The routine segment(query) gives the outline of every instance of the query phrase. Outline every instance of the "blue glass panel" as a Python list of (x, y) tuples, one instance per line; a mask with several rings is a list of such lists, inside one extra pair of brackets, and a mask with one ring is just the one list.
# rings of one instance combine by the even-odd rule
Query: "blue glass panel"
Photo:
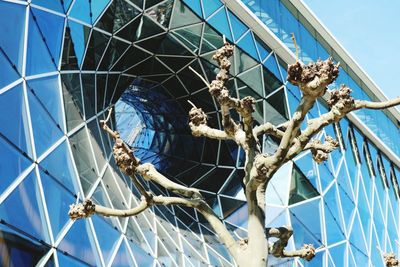
[(68, 213), (69, 209), (69, 205), (75, 202), (75, 197), (69, 192), (61, 185), (48, 175), (41, 171), (40, 173), (43, 189), (44, 195), (46, 202), (50, 220), (50, 223), (54, 238), (57, 239), (58, 234), (64, 226), (69, 220)]
[[(61, 49), (63, 36), (64, 26), (64, 22), (65, 18), (37, 9), (33, 8), (31, 10), (35, 17), (36, 21), (48, 47), (53, 58), (57, 65), (58, 64), (60, 56)], [(42, 0), (40, 1), (53, 2), (57, 1), (53, 1)]]
[(57, 127), (57, 126), (50, 116), (43, 107), (37, 98), (29, 88), (28, 93), (29, 105), (30, 111), (32, 115), (31, 118), (33, 131), (33, 135), (35, 139), (36, 154), (39, 156), (44, 152), (59, 139), (63, 136), (61, 129)]
[(203, 17), (201, 5), (200, 0), (183, 0), (183, 2), (189, 6), (198, 16), (202, 18)]
[(235, 39), (236, 42), (249, 28), (240, 21), (233, 13), (228, 10), (228, 16), (232, 27), (233, 35)]
[(5, 136), (18, 147), (24, 151), (29, 155), (32, 156), (31, 149), (28, 127), (27, 110), (26, 112), (22, 85), (19, 85), (11, 89), (0, 95), (0, 132)]
[(62, 13), (64, 13), (64, 9), (61, 3), (63, 1), (57, 0), (50, 0), (52, 1), (44, 0), (32, 0), (32, 3), (49, 9)]
[(46, 77), (38, 79), (30, 80), (27, 82), (29, 87), (33, 90), (40, 101), (44, 106), (52, 117), (61, 128), (64, 126), (63, 119), (61, 99), (61, 89), (59, 83), (58, 76), (52, 76), (50, 77)]
[(56, 71), (57, 69), (53, 61), (49, 51), (46, 45), (43, 40), (43, 36), (41, 34), (36, 22), (33, 17), (32, 13), (30, 13), (29, 20), (29, 28), (28, 41), (27, 56), (26, 71), (27, 75), (31, 75), (48, 72)]
[(77, 178), (74, 171), (72, 160), (69, 153), (67, 146), (67, 142), (63, 142), (43, 160), (39, 164), (48, 171), (51, 175), (57, 179), (66, 187), (72, 192), (76, 192), (77, 190), (76, 184), (78, 179)]
[[(290, 214), (292, 222), (292, 225), (294, 232), (295, 247), (300, 247), (304, 244), (314, 244), (315, 248), (322, 244), (320, 214), (320, 199), (317, 199), (310, 202), (290, 208)], [(304, 214), (312, 214), (312, 216), (304, 216)]]
[(98, 0), (94, 1), (90, 1), (91, 5), (92, 21), (95, 22), (98, 18), (102, 12), (108, 4), (111, 1), (109, 0)]
[(225, 8), (223, 8), (220, 10), (207, 21), (222, 34), (224, 34), (227, 39), (231, 41), (233, 41), (233, 38), (231, 32), (230, 27), (228, 22), (226, 13)]
[(63, 0), (63, 4), (65, 12), (67, 12), (71, 6), (71, 4), (73, 0)]
[(85, 267), (90, 266), (73, 258), (57, 251), (57, 256), (59, 264), (60, 267), (67, 266), (81, 267)]
[(91, 229), (87, 220), (76, 220), (64, 238), (61, 242), (58, 247), (59, 249), (72, 255), (73, 256), (86, 262), (93, 266), (94, 265), (100, 265), (98, 262), (98, 257)]
[(68, 24), (68, 25), (70, 29), (71, 38), (73, 43), (73, 46), (79, 66), (81, 66), (81, 65), (83, 58), (82, 58), (85, 51), (86, 44), (88, 40), (88, 37), (90, 29), (87, 27), (83, 25), (70, 20), (69, 19)]
[(1, 157), (0, 166), (0, 175), (1, 179), (0, 186), (0, 195), (21, 173), (21, 172), (25, 170), (31, 163), (26, 157), (21, 154), (14, 148), (10, 144), (0, 137), (0, 155), (5, 155)]
[(344, 232), (342, 227), (342, 223), (341, 216), (339, 210), (340, 209), (339, 204), (339, 196), (337, 192), (337, 188), (335, 184), (327, 191), (324, 197), (325, 221), (326, 225), (326, 229), (327, 241), (328, 245), (335, 243), (344, 239)]
[(78, 1), (75, 1), (73, 5), (69, 14), (69, 16), (75, 18), (84, 22), (88, 24), (90, 24), (92, 23), (90, 7), (89, 0), (82, 0)]
[(339, 267), (342, 266), (346, 266), (345, 261), (346, 263), (346, 244), (342, 244), (334, 247), (331, 247), (329, 250), (332, 259), (333, 259), (335, 266)]
[(35, 171), (32, 171), (11, 194), (6, 199), (0, 206), (0, 218), (17, 228), (41, 240), (49, 242), (48, 230), (45, 223), (45, 219), (41, 200), (40, 199), (40, 193), (36, 178)]
[(115, 248), (117, 239), (118, 239), (120, 235), (117, 230), (113, 228), (101, 218), (98, 216), (93, 216), (92, 219), (94, 227), (103, 256), (103, 258), (106, 264), (110, 261), (110, 257)]
[(20, 76), (17, 71), (13, 68), (10, 62), (6, 57), (0, 49), (0, 88), (1, 88), (15, 81), (20, 78)]
[(14, 229), (3, 224), (0, 224), (1, 246), (1, 266), (8, 266), (12, 267), (17, 266), (37, 266), (41, 258), (49, 251), (49, 247), (38, 241), (19, 232), (15, 231), (15, 227)]
[(204, 18), (206, 18), (206, 19), (212, 14), (219, 8), (223, 5), (222, 4), (219, 0), (202, 0), (203, 4), (204, 12)]
[(258, 41), (258, 39), (259, 38), (255, 37), (255, 43), (258, 50), (260, 56), (260, 60), (263, 61), (268, 56), (271, 51), (269, 48), (264, 45), (262, 41)]
[(139, 246), (135, 243), (131, 242), (128, 242), (130, 246), (134, 256), (136, 262), (138, 266), (142, 267), (149, 267), (153, 266), (153, 258), (145, 251)]
[(327, 187), (334, 179), (334, 178), (331, 172), (328, 167), (326, 162), (324, 162), (318, 165), (320, 182), (321, 184), (321, 191), (324, 191)]
[[(0, 1), (0, 31), (3, 37), (0, 40), (0, 46), (5, 52), (12, 62), (16, 66), (20, 73), (21, 73), (23, 51), (24, 40), (26, 6), (18, 4), (8, 3), (10, 2)], [(0, 87), (3, 80), (1, 78)], [(4, 72), (1, 69), (0, 73)], [(0, 65), (3, 65), (2, 61)]]
[(314, 187), (314, 188), (318, 189), (319, 187), (317, 180), (317, 168), (311, 157), (311, 155), (306, 155), (295, 161), (296, 164), (304, 175), (305, 176), (306, 176), (311, 183)]
[(362, 226), (358, 216), (355, 216), (355, 221), (354, 219), (353, 225), (349, 239), (350, 243), (356, 247), (360, 250), (365, 254), (367, 254), (367, 251), (364, 238), (364, 235), (362, 231)]
[(349, 229), (351, 220), (354, 213), (355, 204), (354, 203), (348, 194), (345, 192), (340, 184), (338, 184), (339, 193), (342, 209), (345, 226), (348, 231)]
[(245, 51), (251, 55), (254, 59), (258, 60), (259, 56), (258, 56), (254, 41), (253, 37), (251, 32), (250, 31), (236, 44), (240, 47)]
[(264, 63), (263, 61), (263, 65), (269, 69), (275, 76), (277, 78), (281, 81), (283, 81), (282, 78), (281, 73), (280, 73), (278, 65), (274, 55), (273, 53)]
[[(125, 244), (125, 242), (122, 242), (120, 248), (119, 248), (117, 253), (112, 264), (112, 266), (121, 267), (129, 267), (134, 265), (132, 258), (130, 257), (130, 253), (129, 253)], [(141, 266), (140, 264), (139, 266)]]

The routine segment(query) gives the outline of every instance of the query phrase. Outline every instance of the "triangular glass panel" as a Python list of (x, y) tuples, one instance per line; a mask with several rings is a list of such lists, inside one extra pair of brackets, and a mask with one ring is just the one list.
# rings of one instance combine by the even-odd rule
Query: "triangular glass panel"
[[(346, 170), (346, 166), (344, 160), (342, 163), (339, 171), (336, 178), (337, 180), (338, 185), (340, 185), (342, 189), (346, 190), (345, 191), (352, 201), (354, 201), (354, 195), (349, 179), (350, 179)], [(353, 166), (355, 166), (354, 164)]]
[[(44, 38), (44, 40), (47, 45), (54, 60), (56, 65), (58, 66), (62, 43), (64, 27), (64, 22), (65, 18), (60, 16), (54, 15), (48, 12), (45, 12), (39, 9), (31, 8), (31, 10), (35, 18), (39, 28)], [(46, 3), (49, 2), (55, 3), (59, 1), (45, 1)]]
[(278, 80), (283, 82), (282, 79), (282, 77), (274, 54), (271, 54), (265, 62), (263, 62), (263, 64), (269, 71), (273, 73)]
[(168, 74), (169, 74), (173, 71), (170, 70), (166, 67), (155, 57), (151, 57), (145, 61), (131, 68), (127, 71), (127, 73), (139, 76), (144, 75)]
[[(212, 26), (227, 38), (227, 40), (233, 41), (233, 39), (229, 23), (227, 19), (227, 16), (225, 8), (222, 8), (214, 15), (211, 18), (207, 19), (209, 24), (214, 25)], [(210, 1), (206, 0), (209, 2), (212, 2), (220, 4), (222, 4), (222, 3), (214, 1)]]
[(346, 243), (345, 243), (343, 244), (342, 244), (329, 248), (329, 252), (334, 263), (336, 267), (345, 266), (346, 264)]
[(176, 1), (175, 4), (169, 28), (172, 29), (176, 28), (195, 24), (201, 22), (201, 20), (188, 8), (186, 6), (183, 2), (179, 1)]
[(363, 251), (361, 252), (367, 255), (368, 254), (365, 242), (365, 236), (362, 230), (362, 226), (358, 216), (356, 214), (351, 231), (350, 235), (349, 236), (349, 240), (351, 244), (358, 248), (358, 250), (359, 250)]
[(147, 16), (141, 16), (139, 22), (140, 23), (136, 26), (135, 24), (131, 25), (137, 27), (133, 29), (128, 29), (129, 25), (119, 32), (123, 35), (123, 32), (129, 30), (129, 36), (132, 36), (127, 40), (137, 41), (135, 40), (140, 40), (165, 32), (163, 28), (158, 25), (149, 18), (145, 17)]
[[(247, 217), (248, 219), (248, 207), (246, 203), (247, 202), (242, 201), (243, 205), (234, 212), (227, 217), (226, 216), (226, 221), (236, 226), (243, 228), (247, 228), (248, 222)], [(231, 205), (233, 204), (228, 205), (225, 200), (224, 204), (226, 205), (225, 209), (229, 207)], [(241, 201), (237, 201), (236, 204), (239, 204), (240, 202)], [(228, 212), (230, 210), (224, 210), (224, 212)], [(222, 202), (221, 205), (223, 205)]]
[(95, 26), (106, 31), (110, 33), (114, 33), (124, 26), (141, 12), (135, 8), (135, 7), (124, 0), (117, 0), (112, 2), (112, 3), (105, 12)]
[(240, 47), (256, 60), (260, 59), (259, 58), (256, 47), (255, 45), (253, 36), (251, 31), (249, 31), (244, 37), (240, 39), (240, 41), (236, 44)]
[[(28, 121), (26, 107), (24, 99), (23, 89), (22, 85), (18, 85), (13, 88), (8, 90), (0, 95), (0, 132), (13, 143), (22, 150), (32, 157), (32, 153), (29, 135)], [(10, 118), (10, 114), (12, 114), (12, 119)]]
[(69, 192), (58, 182), (45, 173), (41, 171), (40, 173), (43, 189), (44, 196), (46, 203), (49, 215), (50, 223), (53, 235), (55, 240), (57, 239), (58, 235), (65, 225), (69, 220), (67, 212), (69, 209), (69, 205), (75, 202), (75, 197)]
[[(24, 5), (2, 1), (0, 4), (0, 17), (4, 19), (2, 19), (0, 25), (0, 31), (5, 38), (0, 38), (0, 45), (2, 49), (11, 61), (13, 65), (15, 65), (17, 70), (21, 73), (22, 71), (22, 63), (24, 40), (26, 10), (26, 6)], [(12, 73), (9, 74), (4, 72), (6, 68), (3, 65), (3, 59), (0, 59), (1, 62), (0, 66), (3, 66), (0, 72), (0, 87), (2, 87), (5, 80), (11, 80), (11, 77), (3, 80), (3, 74), (6, 77)], [(0, 58), (4, 56), (0, 53)], [(15, 72), (11, 75), (15, 76)]]
[(218, 192), (222, 186), (225, 182), (227, 177), (232, 173), (232, 169), (224, 168), (216, 168), (211, 172), (206, 175), (206, 177), (202, 178), (201, 182), (197, 184), (196, 183), (196, 187), (202, 189), (213, 192)]
[(323, 191), (331, 184), (334, 179), (333, 175), (327, 165), (329, 164), (326, 162), (324, 162), (318, 165), (320, 182), (321, 184), (321, 190)]
[(93, 157), (91, 148), (87, 134), (85, 128), (83, 128), (70, 137), (71, 147), (77, 169), (80, 176), (80, 179), (85, 196), (95, 182), (97, 178), (97, 172), (95, 166), (95, 162)]
[(90, 0), (83, 0), (79, 1), (75, 1), (72, 7), (70, 13), (69, 11), (69, 16), (73, 18), (77, 19), (84, 22), (88, 24), (92, 24), (92, 17), (90, 5)]
[[(146, 14), (155, 21), (156, 21), (161, 25), (166, 28), (168, 28), (171, 16), (173, 4), (174, 4), (174, 0), (169, 0), (165, 1), (162, 1), (162, 3), (155, 6), (150, 9), (146, 10)], [(149, 0), (145, 2), (147, 4)]]
[(40, 198), (40, 191), (35, 171), (32, 171), (4, 201), (0, 206), (0, 218), (9, 224), (40, 240), (50, 243), (48, 231), (45, 221), (44, 207), (42, 205), (42, 201)]
[(296, 160), (295, 163), (296, 165), (303, 174), (312, 185), (314, 188), (318, 189), (319, 187), (317, 172), (317, 167), (311, 156), (311, 154), (307, 154)]
[(220, 1), (206, 0), (202, 0), (204, 11), (204, 18), (207, 18), (223, 5)]
[(272, 206), (266, 205), (266, 214), (268, 214), (268, 216), (266, 216), (265, 225), (267, 227), (280, 227), (287, 224), (288, 219), (287, 218), (287, 208)]
[[(240, 21), (232, 12), (228, 10), (228, 15), (232, 29), (235, 42), (240, 39), (240, 38), (248, 29), (249, 28)], [(245, 49), (248, 47), (242, 47)]]
[[(357, 247), (356, 247), (352, 245), (354, 244), (350, 243), (351, 250), (353, 254), (355, 262), (356, 262), (356, 266), (368, 266), (369, 264), (368, 257), (365, 253), (360, 251)], [(359, 236), (358, 238), (360, 238)]]
[[(291, 184), (293, 169), (292, 171), (292, 165), (294, 165), (290, 162), (285, 164), (275, 173), (270, 181), (270, 185), (267, 187), (267, 193), (266, 194), (267, 198), (267, 202), (272, 203), (274, 203), (280, 205), (287, 205), (289, 197), (289, 191), (291, 191), (294, 189), (288, 186)], [(272, 201), (273, 199), (269, 197), (269, 193), (270, 191), (268, 187), (271, 187), (271, 190), (276, 192), (276, 193), (279, 199), (279, 203), (276, 199), (276, 201)], [(271, 192), (271, 195), (275, 195), (273, 194), (275, 193)]]
[(44, 159), (40, 162), (40, 166), (44, 168), (46, 173), (48, 172), (72, 192), (76, 192), (78, 188), (76, 185), (78, 180), (75, 173), (71, 157), (68, 148), (68, 142), (64, 141)]
[(131, 46), (121, 59), (115, 64), (112, 68), (113, 71), (117, 71), (119, 70), (124, 71), (130, 67), (140, 62), (146, 58), (147, 58), (152, 55), (136, 47), (132, 46)]
[(115, 266), (128, 267), (135, 266), (133, 259), (131, 257), (127, 247), (124, 241), (124, 239), (120, 246), (114, 259), (110, 266)]
[(59, 81), (58, 76), (52, 76), (36, 79), (30, 80), (27, 82), (29, 87), (33, 90), (35, 94), (58, 125), (62, 128), (64, 128), (62, 108), (61, 99), (61, 89), (59, 86)]
[[(107, 207), (112, 207), (112, 206), (107, 195), (107, 193), (104, 188), (102, 184), (103, 183), (99, 183), (92, 196), (91, 197), (92, 200), (97, 204)], [(119, 229), (120, 228), (120, 224), (118, 222), (116, 217), (104, 217), (102, 218), (115, 228)]]
[[(325, 210), (329, 210), (329, 211), (332, 215), (333, 218), (338, 225), (342, 232), (344, 232), (343, 228), (342, 217), (340, 210), (339, 197), (337, 186), (336, 184), (333, 184), (324, 195), (324, 200)], [(328, 236), (328, 240), (329, 242), (329, 238)]]
[(190, 26), (183, 28), (178, 29), (172, 32), (173, 35), (185, 45), (193, 52), (197, 54), (199, 51), (200, 47), (201, 35), (203, 24), (198, 24), (196, 25)]
[(319, 195), (318, 191), (314, 188), (310, 182), (299, 169), (295, 164), (293, 167), (290, 188), (289, 201), (289, 205), (290, 205), (315, 197)]
[[(141, 33), (137, 30), (140, 29), (141, 29), (144, 19), (143, 17), (137, 17), (126, 25), (126, 26), (116, 33), (117, 36), (127, 40), (130, 41), (135, 41), (139, 38), (138, 34)], [(159, 30), (155, 32), (158, 33), (162, 32), (163, 31)]]
[(60, 0), (49, 1), (45, 0), (32, 0), (32, 4), (38, 5), (52, 10), (56, 11), (60, 13), (64, 13), (64, 9)]
[(120, 236), (120, 234), (117, 230), (113, 228), (101, 218), (98, 216), (93, 216), (92, 219), (93, 224), (99, 245), (102, 252), (103, 258), (105, 263), (108, 264), (110, 260), (110, 258), (117, 244), (117, 241)]
[(35, 18), (32, 13), (30, 13), (29, 20), (29, 27), (27, 52), (26, 75), (33, 75), (48, 72), (55, 71), (57, 70), (54, 59), (52, 57), (48, 49), (48, 48), (44, 42), (44, 38), (41, 33), (39, 29)]
[(273, 92), (282, 85), (282, 82), (266, 68), (262, 68), (263, 77), (265, 94), (267, 96)]
[[(76, 220), (63, 239), (59, 244), (58, 249), (71, 255), (91, 265), (100, 265), (99, 260), (99, 256), (97, 252), (91, 228), (88, 220)], [(79, 246), (74, 246), (70, 244), (79, 244)]]
[(111, 1), (107, 0), (98, 0), (94, 1), (89, 1), (91, 8), (90, 10), (93, 24), (95, 23), (106, 7), (109, 3)]
[(11, 65), (11, 63), (1, 51), (0, 52), (0, 88), (2, 88), (7, 85), (15, 81), (20, 78), (20, 76), (16, 69)]
[(101, 32), (94, 30), (93, 29), (90, 39), (86, 53), (84, 63), (82, 68), (85, 69), (89, 70), (93, 70), (97, 69), (98, 65), (99, 64), (103, 54), (106, 49), (110, 37), (107, 35)]
[(344, 220), (345, 226), (347, 231), (349, 231), (350, 225), (350, 223), (354, 214), (354, 211), (355, 205), (351, 198), (350, 197), (344, 190), (341, 185), (338, 184), (339, 193), (342, 209)]
[(103, 57), (101, 63), (99, 67), (99, 70), (109, 71), (110, 69), (114, 64), (126, 50), (127, 49), (129, 45), (123, 42), (116, 39), (112, 38), (106, 52)]
[(203, 39), (202, 41), (201, 52), (202, 54), (217, 50), (218, 49), (223, 46), (223, 40), (222, 35), (218, 33), (214, 30), (207, 24), (205, 22), (204, 27)]
[(145, 251), (135, 243), (133, 242), (128, 242), (131, 248), (131, 250), (134, 256), (137, 266), (144, 267), (152, 267), (154, 259), (153, 258), (149, 253)]
[(251, 88), (261, 96), (263, 96), (263, 89), (261, 71), (261, 66), (258, 66), (248, 71), (241, 73), (237, 76), (239, 78)]
[[(201, 19), (203, 16), (203, 14), (200, 0), (183, 0), (183, 1), (186, 5), (190, 7), (190, 9), (194, 11)], [(186, 6), (183, 7), (187, 8)]]
[[(313, 244), (315, 248), (322, 244), (321, 218), (320, 217), (320, 199), (317, 199), (310, 202), (304, 203), (291, 208), (290, 209), (290, 214), (294, 235), (295, 247), (300, 247), (304, 244)], [(304, 216), (307, 214), (311, 214), (314, 216)]]
[(223, 218), (225, 218), (229, 216), (233, 213), (234, 213), (244, 205), (246, 204), (246, 202), (231, 198), (220, 196), (219, 197), (221, 205), (222, 212), (223, 214)]
[(326, 231), (327, 241), (326, 239), (328, 245), (341, 241), (346, 238), (345, 237), (344, 233), (340, 226), (341, 225), (340, 221), (340, 217), (334, 217), (333, 213), (328, 206), (329, 205), (325, 202), (324, 201), (325, 215), (325, 220), (326, 228), (325, 226)]
[(262, 40), (256, 36), (254, 36), (255, 38), (255, 42), (258, 52), (260, 56), (260, 61), (264, 61), (265, 58), (270, 54), (271, 50), (270, 48), (266, 46)]
[(89, 36), (90, 28), (76, 22), (69, 20), (67, 25), (66, 32), (64, 40), (63, 57), (62, 62), (62, 69), (78, 69), (81, 65), (83, 61), (83, 53), (84, 55), (86, 45), (88, 41)]
[(95, 81), (96, 77), (95, 74), (81, 74), (82, 86), (82, 90), (85, 109), (85, 115), (86, 119), (88, 119), (92, 117), (96, 114), (95, 108), (96, 102), (96, 93), (95, 95), (96, 89), (95, 85), (96, 87)]
[(80, 80), (80, 76), (77, 72), (72, 74), (61, 74), (63, 94), (65, 112), (67, 125), (67, 131), (71, 130), (83, 122), (83, 109), (81, 89)]
[(0, 188), (0, 194), (26, 169), (32, 162), (25, 156), (23, 155), (7, 142), (2, 138), (0, 138), (0, 155), (7, 155), (4, 157), (2, 157), (2, 161), (1, 166), (8, 166), (5, 168), (0, 168), (0, 175), (1, 179)]
[(237, 75), (251, 68), (256, 66), (258, 64), (255, 60), (245, 53), (240, 49), (236, 47), (235, 47), (234, 51), (234, 55), (232, 59), (229, 60), (231, 61), (235, 61), (235, 64), (233, 69), (232, 67), (232, 71), (234, 71), (234, 75)]
[(194, 60), (194, 58), (188, 57), (172, 57), (174, 56), (169, 57), (159, 56), (158, 59), (159, 59), (167, 65), (173, 70), (176, 72), (178, 71), (190, 63)]
[(282, 88), (282, 89), (277, 91), (276, 93), (269, 97), (268, 97), (264, 103), (266, 108), (266, 116), (264, 116), (265, 121), (267, 121), (273, 124), (274, 125), (278, 125), (283, 123), (287, 121), (288, 119), (288, 114), (284, 89)]
[(63, 133), (59, 127), (50, 116), (48, 112), (44, 109), (42, 104), (32, 92), (29, 88), (28, 92), (29, 106), (31, 114), (35, 114), (31, 118), (32, 126), (33, 130), (33, 134), (35, 141), (36, 153), (38, 157), (43, 153), (58, 140), (63, 136)]

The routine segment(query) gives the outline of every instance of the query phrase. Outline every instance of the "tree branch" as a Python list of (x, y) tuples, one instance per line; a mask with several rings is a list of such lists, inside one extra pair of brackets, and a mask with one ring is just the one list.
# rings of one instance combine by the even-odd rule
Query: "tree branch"
[(197, 136), (198, 137), (202, 136), (207, 137), (212, 139), (225, 140), (234, 139), (233, 137), (228, 135), (227, 132), (212, 128), (207, 125), (207, 116), (201, 108), (197, 108), (192, 102), (188, 101), (193, 107), (192, 108), (189, 112), (189, 125), (193, 136)]
[(278, 258), (291, 257), (300, 257), (308, 261), (315, 257), (315, 248), (310, 244), (305, 244), (301, 249), (293, 251), (285, 251), (284, 249), (287, 245), (289, 240), (293, 233), (292, 227), (288, 226), (283, 227), (275, 228), (266, 228), (267, 238), (274, 237), (279, 239), (269, 248), (269, 254), (270, 254)]
[(303, 150), (305, 150), (310, 149), (314, 160), (315, 161), (319, 164), (327, 160), (328, 158), (328, 154), (330, 153), (339, 147), (339, 142), (331, 137), (332, 136), (326, 136), (324, 144), (320, 142), (322, 141), (315, 139), (310, 142), (305, 146)]
[(254, 126), (253, 133), (256, 136), (264, 135), (264, 134), (273, 136), (280, 139), (283, 137), (284, 133), (284, 131), (279, 130), (276, 126), (268, 122), (255, 127)]

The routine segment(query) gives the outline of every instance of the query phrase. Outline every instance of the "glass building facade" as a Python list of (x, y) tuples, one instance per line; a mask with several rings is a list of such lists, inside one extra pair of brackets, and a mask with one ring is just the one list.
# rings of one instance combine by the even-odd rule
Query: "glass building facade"
[[(202, 216), (190, 208), (156, 206), (132, 218), (107, 218), (95, 216), (86, 220), (71, 221), (67, 214), (70, 204), (89, 197), (101, 205), (122, 209), (136, 207), (138, 194), (128, 177), (120, 172), (112, 156), (112, 143), (99, 126), (109, 107), (115, 105), (116, 113), (111, 123), (135, 149), (135, 154), (145, 162), (151, 162), (166, 176), (183, 184), (199, 188), (211, 206), (237, 238), (246, 237), (247, 209), (241, 182), (243, 175), (243, 152), (234, 143), (192, 137), (188, 125), (189, 100), (205, 110), (213, 127), (221, 127), (219, 110), (204, 84), (188, 69), (190, 65), (210, 81), (215, 76), (216, 66), (210, 57), (222, 44), (222, 34), (236, 45), (228, 84), (231, 94), (240, 97), (251, 95), (257, 100), (254, 115), (258, 124), (269, 122), (279, 125), (288, 120), (299, 102), (301, 91), (285, 82), (287, 62), (281, 54), (284, 49), (294, 50), (289, 34), (294, 32), (301, 50), (300, 57), (304, 63), (331, 55), (342, 65), (339, 81), (353, 87), (355, 98), (376, 100), (373, 93), (290, 1), (262, 0), (243, 1), (195, 0), (55, 0), (0, 1), (0, 259), (3, 266), (234, 266), (234, 262)], [(384, 266), (380, 250), (398, 253), (399, 227), (399, 130), (392, 113), (377, 111), (357, 111), (356, 119), (346, 119), (323, 130), (317, 138), (332, 135), (340, 141), (341, 148), (331, 154), (328, 161), (320, 165), (315, 164), (310, 153), (303, 153), (282, 168), (271, 181), (267, 193), (267, 226), (293, 225), (294, 233), (288, 244), (289, 251), (311, 242), (317, 249), (316, 257), (309, 263), (299, 259), (269, 259), (269, 265), (277, 266)], [(264, 136), (261, 141), (264, 152), (273, 151), (277, 144), (271, 136)], [(327, 111), (325, 103), (321, 100), (306, 117), (314, 118)], [(170, 194), (162, 188), (142, 181), (156, 194)], [(241, 15), (251, 13), (257, 24), (250, 25)], [(280, 47), (270, 47), (265, 40), (279, 42)]]

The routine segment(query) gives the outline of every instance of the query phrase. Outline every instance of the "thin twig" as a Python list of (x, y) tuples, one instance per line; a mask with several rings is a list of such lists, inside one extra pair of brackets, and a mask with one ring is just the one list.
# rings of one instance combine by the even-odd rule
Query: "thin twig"
[(205, 79), (206, 78), (203, 78), (201, 74), (200, 74), (190, 66), (189, 65), (189, 69), (197, 75), (209, 89), (210, 85)]
[(292, 33), (292, 39), (295, 47), (296, 55), (296, 61), (300, 60), (299, 59), (299, 50), (296, 39), (294, 33)]
[(192, 107), (197, 109), (197, 108), (193, 102), (189, 100), (187, 100), (188, 102)]

